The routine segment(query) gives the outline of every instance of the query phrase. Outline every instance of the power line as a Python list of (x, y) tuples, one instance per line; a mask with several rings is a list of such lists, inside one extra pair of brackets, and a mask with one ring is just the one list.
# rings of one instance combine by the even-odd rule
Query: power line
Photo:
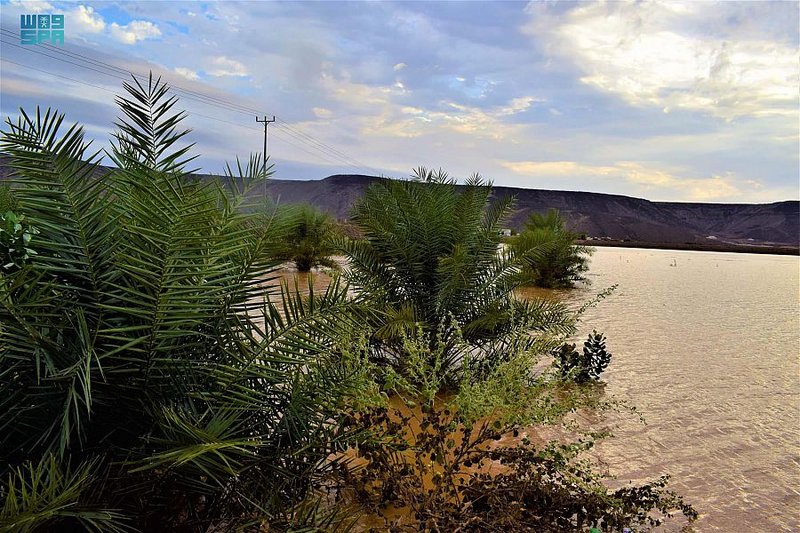
[[(1, 41), (5, 44), (31, 52), (59, 61), (67, 63), (118, 79), (122, 79), (119, 74), (131, 75), (135, 77), (135, 73), (105, 62), (84, 55), (45, 44), (43, 46), (59, 55), (67, 55), (69, 59), (18, 45), (7, 41)], [(310, 147), (311, 149), (325, 154), (324, 160), (342, 163), (357, 170), (379, 171), (363, 163), (343, 152), (321, 141), (306, 133), (294, 128), (281, 118), (276, 125), (282, 128), (281, 132)], [(258, 112), (253, 108), (223, 100), (217, 97), (205, 94), (176, 85), (170, 84), (173, 89), (184, 94), (184, 98), (197, 101), (204, 104), (223, 108), (229, 111), (250, 115)], [(3, 33), (17, 37), (14, 33), (4, 29), (0, 29)], [(91, 64), (91, 66), (68, 60), (73, 59)], [(281, 139), (294, 147), (299, 147), (286, 139)], [(99, 70), (99, 68), (110, 70), (115, 74)], [(145, 77), (142, 73), (138, 73), (139, 77)], [(307, 153), (312, 153), (307, 150), (303, 149)], [(49, 74), (55, 74), (44, 71)]]
[[(282, 119), (278, 118), (279, 123), (275, 125), (285, 129), (287, 134), (301, 142), (308, 144), (314, 149), (320, 150), (352, 167), (359, 169), (371, 170), (380, 173), (380, 171), (363, 163), (347, 154), (317, 139), (312, 136), (293, 127), (287, 122)], [(258, 114), (258, 110), (212, 96), (171, 84), (173, 89), (187, 94), (187, 98), (197, 97), (209, 102), (203, 102), (247, 115)], [(116, 66), (60, 47), (56, 47), (42, 42), (42, 46), (60, 55), (68, 55), (81, 61), (85, 61), (95, 65), (127, 75), (136, 75), (136, 74)], [(42, 52), (24, 47), (28, 51), (32, 51), (51, 58), (73, 64), (73, 62), (64, 60)], [(112, 75), (89, 67), (83, 67), (107, 75)], [(2, 29), (3, 32), (16, 37), (15, 33)], [(24, 48), (13, 43), (5, 43), (20, 48)], [(141, 77), (147, 77), (142, 74), (137, 73)]]
[[(368, 169), (377, 170), (366, 165), (345, 153), (331, 146), (324, 143), (302, 131), (298, 130), (282, 119), (278, 119), (280, 123), (275, 125), (283, 127), (291, 132), (292, 136), (302, 141), (303, 139), (337, 156), (345, 159), (356, 164), (356, 166)], [(184, 92), (198, 95), (220, 103), (226, 106), (235, 107), (244, 114), (252, 115), (253, 113), (258, 114), (258, 110), (231, 102), (224, 101), (219, 98), (193, 91), (177, 85), (170, 85)], [(57, 52), (71, 55), (93, 63), (99, 64), (111, 69), (127, 74), (128, 71), (96, 59), (45, 43), (42, 43), (48, 48), (52, 49)]]
[[(0, 60), (20, 66), (26, 69), (41, 72), (56, 77), (68, 80), (80, 84), (93, 87), (110, 93), (116, 95), (117, 91), (87, 82), (34, 67), (2, 57)], [(315, 153), (307, 149), (300, 145), (296, 144), (285, 138), (282, 138), (280, 134), (276, 132), (280, 141), (287, 144), (327, 163), (331, 163), (335, 165), (341, 164), (341, 161), (337, 161), (329, 157), (323, 153)], [(223, 123), (252, 131), (260, 131), (258, 128), (238, 123), (192, 111), (191, 116), (196, 116)]]

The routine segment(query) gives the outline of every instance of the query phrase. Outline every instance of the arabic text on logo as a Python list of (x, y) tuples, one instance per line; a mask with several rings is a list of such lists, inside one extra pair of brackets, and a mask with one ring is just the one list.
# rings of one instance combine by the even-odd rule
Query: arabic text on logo
[(43, 43), (64, 45), (64, 29), (65, 23), (63, 14), (24, 14), (20, 16), (20, 44), (25, 45), (34, 45)]

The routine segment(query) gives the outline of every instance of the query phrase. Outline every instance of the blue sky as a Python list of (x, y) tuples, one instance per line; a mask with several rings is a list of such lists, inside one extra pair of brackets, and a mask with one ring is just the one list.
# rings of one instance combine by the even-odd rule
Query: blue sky
[[(218, 173), (226, 162), (262, 150), (262, 127), (255, 123), (255, 113), (279, 118), (270, 128), (270, 152), (278, 179), (318, 179), (334, 173), (368, 173), (402, 177), (418, 166), (441, 167), (458, 177), (477, 171), (500, 185), (613, 193), (672, 201), (765, 202), (799, 198), (800, 60), (798, 2), (412, 2), (53, 2), (29, 0), (0, 2), (2, 30), (2, 116), (39, 105), (56, 107), (86, 127), (87, 135), (105, 146), (117, 113), (112, 100), (126, 72), (155, 72), (187, 92), (180, 92), (203, 171)], [(18, 46), (20, 13), (65, 13), (65, 46)]]

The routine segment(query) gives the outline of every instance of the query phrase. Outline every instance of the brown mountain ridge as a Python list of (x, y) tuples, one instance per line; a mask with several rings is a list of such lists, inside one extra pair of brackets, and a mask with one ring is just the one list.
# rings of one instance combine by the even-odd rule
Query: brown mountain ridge
[[(516, 209), (506, 226), (511, 229), (520, 229), (531, 212), (544, 212), (552, 208), (559, 209), (573, 230), (601, 243), (607, 241), (634, 243), (662, 247), (677, 247), (687, 245), (712, 249), (734, 245), (752, 247), (776, 247), (796, 249), (800, 246), (800, 201), (786, 201), (763, 204), (739, 204), (656, 202), (620, 195), (586, 192), (531, 189), (495, 186), (492, 194), (497, 198), (516, 196)], [(331, 214), (339, 220), (346, 220), (353, 205), (371, 184), (385, 178), (363, 175), (334, 175), (320, 180), (269, 180), (263, 189), (250, 191), (253, 196), (267, 194), (280, 203), (309, 203)], [(9, 178), (8, 159), (0, 154), (0, 181)], [(199, 179), (213, 179), (212, 175), (198, 174)], [(102, 174), (107, 168), (101, 167), (97, 170)]]
[[(516, 211), (508, 222), (508, 228), (519, 229), (531, 212), (544, 212), (551, 208), (558, 209), (565, 217), (573, 230), (594, 238), (606, 238), (618, 241), (632, 241), (657, 244), (709, 244), (724, 243), (735, 244), (797, 246), (800, 242), (800, 201), (787, 201), (765, 204), (735, 204), (656, 202), (626, 196), (586, 192), (529, 189), (495, 186), (493, 190), (494, 197), (516, 196)], [(346, 219), (352, 206), (370, 184), (383, 178), (361, 175), (335, 175), (321, 180), (298, 181), (290, 180), (273, 180), (267, 183), (267, 192), (281, 203), (308, 202), (340, 219)]]

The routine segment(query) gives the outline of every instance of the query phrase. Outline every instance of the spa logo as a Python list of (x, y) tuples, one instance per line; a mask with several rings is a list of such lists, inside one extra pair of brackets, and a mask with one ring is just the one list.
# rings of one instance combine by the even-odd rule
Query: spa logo
[(20, 45), (34, 45), (42, 43), (64, 45), (64, 14), (24, 14), (20, 16)]

